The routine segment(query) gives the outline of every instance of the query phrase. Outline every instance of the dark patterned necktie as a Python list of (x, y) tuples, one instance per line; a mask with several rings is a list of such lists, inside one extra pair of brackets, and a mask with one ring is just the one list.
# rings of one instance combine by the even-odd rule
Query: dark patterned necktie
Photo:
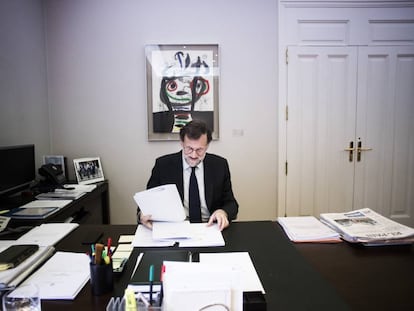
[(197, 179), (195, 173), (196, 166), (191, 168), (192, 169), (190, 177), (189, 190), (189, 218), (191, 223), (199, 223), (201, 222), (201, 218), (200, 199), (198, 186)]

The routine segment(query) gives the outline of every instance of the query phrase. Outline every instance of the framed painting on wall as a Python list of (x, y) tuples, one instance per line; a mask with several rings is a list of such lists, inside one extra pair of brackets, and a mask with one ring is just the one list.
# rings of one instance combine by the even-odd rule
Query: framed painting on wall
[(179, 140), (179, 130), (187, 123), (195, 119), (204, 121), (212, 132), (213, 139), (218, 139), (219, 135), (218, 113), (219, 103), (219, 64), (218, 45), (147, 45), (145, 49), (146, 59), (147, 83), (148, 138), (148, 140)]

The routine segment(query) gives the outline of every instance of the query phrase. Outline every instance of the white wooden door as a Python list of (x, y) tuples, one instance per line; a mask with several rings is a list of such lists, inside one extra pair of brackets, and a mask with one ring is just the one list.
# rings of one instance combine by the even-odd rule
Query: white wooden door
[(357, 135), (356, 139), (360, 138), (362, 148), (372, 148), (372, 150), (362, 151), (360, 159), (355, 161), (355, 198), (354, 209), (368, 207), (401, 223), (414, 227), (414, 83), (414, 47), (380, 47), (360, 47), (358, 57)]
[[(287, 94), (288, 116), (286, 124), (286, 158), (287, 164), (286, 187), (286, 215), (318, 215), (322, 212), (340, 212), (367, 207), (371, 208), (390, 218), (413, 227), (414, 225), (414, 47), (289, 47), (287, 77), (288, 85)], [(353, 152), (344, 151), (352, 141)]]
[(288, 88), (287, 92), (288, 108), (288, 116), (286, 134), (286, 157), (287, 161), (286, 192), (286, 215), (290, 216), (299, 215), (318, 215), (322, 212), (348, 211), (352, 209), (353, 200), (352, 195), (353, 191), (354, 163), (349, 160), (349, 152), (343, 151), (355, 137), (355, 130), (357, 70), (357, 49), (348, 47), (288, 47), (288, 68), (287, 72)]

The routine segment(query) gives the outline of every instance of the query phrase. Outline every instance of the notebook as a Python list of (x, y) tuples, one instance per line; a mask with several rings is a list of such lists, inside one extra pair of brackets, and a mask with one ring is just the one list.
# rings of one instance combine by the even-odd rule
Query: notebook
[(34, 244), (29, 244), (27, 245), (13, 245), (4, 250), (0, 254), (0, 271), (2, 271), (13, 268), (17, 267), (21, 263), (35, 253), (39, 248), (39, 246)]

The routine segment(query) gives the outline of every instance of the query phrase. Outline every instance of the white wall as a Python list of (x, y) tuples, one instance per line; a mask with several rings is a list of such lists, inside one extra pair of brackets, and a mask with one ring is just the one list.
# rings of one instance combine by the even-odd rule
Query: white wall
[[(50, 114), (51, 153), (67, 155), (70, 165), (72, 159), (87, 156), (100, 156), (105, 175), (110, 184), (111, 223), (135, 223), (135, 205), (132, 198), (133, 194), (144, 189), (156, 157), (179, 150), (179, 142), (147, 142), (146, 80), (144, 46), (148, 44), (219, 44), (221, 74), (220, 81), (220, 140), (212, 142), (209, 151), (225, 156), (229, 161), (235, 194), (240, 204), (239, 220), (275, 219), (276, 215), (277, 184), (277, 0), (213, 0), (206, 2), (179, 0), (174, 2), (163, 0), (44, 0), (46, 26), (48, 83)], [(244, 133), (241, 137), (235, 134), (240, 130)], [(69, 166), (73, 178), (73, 165)]]
[(1, 0), (0, 5), (0, 146), (23, 144), (35, 144), (37, 166), (41, 165), (42, 155), (49, 153), (50, 148), (49, 125), (49, 117), (47, 101), (46, 63), (45, 52), (44, 21), (41, 1), (9, 0)]

